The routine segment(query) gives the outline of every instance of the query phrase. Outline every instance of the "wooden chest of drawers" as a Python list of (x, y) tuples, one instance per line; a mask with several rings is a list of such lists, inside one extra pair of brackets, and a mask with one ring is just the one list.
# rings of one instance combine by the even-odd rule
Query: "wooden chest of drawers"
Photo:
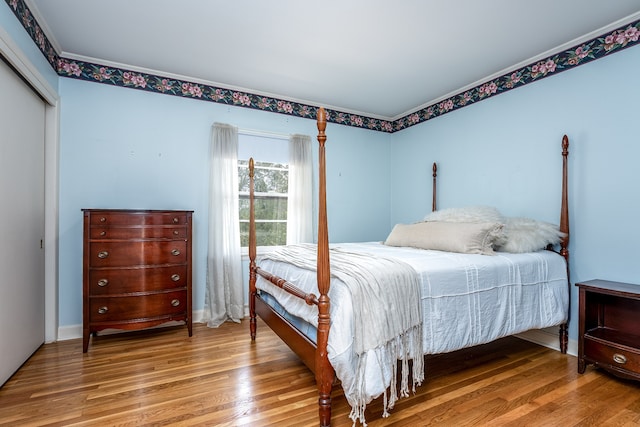
[(189, 336), (192, 336), (192, 287), (191, 283), (192, 263), (191, 249), (192, 229), (192, 211), (128, 210), (83, 209), (84, 218), (83, 265), (83, 351), (87, 352), (90, 335), (105, 329), (135, 330), (155, 326), (174, 320), (186, 322)]

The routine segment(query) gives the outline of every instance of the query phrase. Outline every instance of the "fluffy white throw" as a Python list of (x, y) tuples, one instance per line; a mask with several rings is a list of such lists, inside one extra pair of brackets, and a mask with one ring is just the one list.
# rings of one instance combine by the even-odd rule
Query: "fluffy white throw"
[[(365, 371), (366, 351), (381, 348), (388, 362), (392, 378), (388, 386), (390, 394), (384, 393), (384, 416), (388, 416), (388, 410), (393, 407), (398, 398), (397, 392), (398, 384), (401, 398), (409, 395), (409, 371), (411, 371), (412, 390), (424, 380), (424, 371), (422, 341), (422, 315), (419, 276), (409, 264), (396, 259), (381, 257), (359, 252), (350, 252), (333, 246), (330, 251), (330, 265), (331, 275), (344, 283), (352, 294), (352, 299), (359, 303), (353, 306), (354, 325), (354, 349), (358, 358), (355, 396), (348, 396), (352, 407), (350, 416), (355, 423), (358, 419), (366, 426), (364, 412), (366, 407), (365, 394)], [(262, 257), (278, 261), (291, 263), (301, 268), (316, 271), (317, 249), (315, 245), (304, 244), (287, 246), (267, 254)], [(396, 376), (396, 360), (401, 360), (401, 376), (399, 385)], [(411, 359), (412, 369), (408, 368)]]

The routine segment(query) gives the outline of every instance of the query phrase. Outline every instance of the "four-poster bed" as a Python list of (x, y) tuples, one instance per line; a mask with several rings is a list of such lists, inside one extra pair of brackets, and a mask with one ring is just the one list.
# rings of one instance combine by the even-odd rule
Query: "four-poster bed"
[[(560, 325), (560, 349), (564, 354), (568, 344), (567, 328), (569, 304), (567, 170), (568, 141), (565, 135), (562, 144), (563, 167), (559, 249), (557, 254), (549, 244), (546, 251), (485, 256), (483, 250), (461, 253), (427, 251), (392, 241), (399, 235), (395, 228), (385, 244), (355, 244), (329, 245), (326, 209), (325, 133), (327, 116), (321, 107), (317, 118), (319, 150), (319, 210), (317, 247), (286, 247), (277, 255), (265, 255), (257, 264), (255, 221), (253, 209), (253, 160), (250, 161), (250, 226), (249, 249), (250, 264), (249, 303), (251, 340), (256, 338), (257, 315), (276, 332), (315, 374), (319, 395), (319, 420), (321, 426), (329, 426), (331, 419), (331, 389), (338, 378), (352, 407), (352, 419), (364, 422), (365, 403), (384, 393), (386, 415), (396, 399), (396, 383), (401, 383), (400, 396), (406, 395), (409, 389), (422, 383), (422, 354), (444, 353), (528, 330)], [(531, 281), (541, 286), (524, 286), (520, 283), (496, 286), (508, 270), (510, 278), (530, 270), (542, 277), (532, 277)], [(380, 293), (379, 298), (360, 292), (359, 284), (352, 285), (348, 270), (379, 285), (373, 293)], [(485, 237), (502, 230), (502, 225), (481, 223), (470, 226), (474, 231), (481, 228)], [(442, 264), (442, 272), (424, 268), (423, 256), (431, 257), (425, 262)], [(432, 211), (436, 210), (436, 166), (434, 162)], [(441, 223), (427, 223), (429, 237), (440, 231)], [(459, 307), (471, 313), (470, 320), (457, 321)], [(399, 326), (387, 336), (376, 330), (385, 327), (387, 323)], [(493, 265), (485, 279), (484, 266), (475, 266), (480, 262)], [(399, 359), (402, 367), (399, 380), (394, 367)], [(408, 279), (406, 264), (416, 277)], [(419, 309), (420, 323), (415, 321), (415, 307)], [(460, 226), (447, 224), (445, 228), (453, 228), (459, 233)], [(398, 290), (385, 284), (398, 281)], [(457, 333), (462, 336), (451, 340), (443, 339)], [(358, 327), (358, 321), (377, 327)], [(448, 284), (439, 291), (436, 284), (440, 282)], [(359, 307), (358, 301), (366, 301), (366, 308)], [(414, 238), (415, 229), (409, 229), (410, 238)], [(454, 320), (444, 320), (447, 311)], [(285, 278), (296, 277), (295, 284)]]

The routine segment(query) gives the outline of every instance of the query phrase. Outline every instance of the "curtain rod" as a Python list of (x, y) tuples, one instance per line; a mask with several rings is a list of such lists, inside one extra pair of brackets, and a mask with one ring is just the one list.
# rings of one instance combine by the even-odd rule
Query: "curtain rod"
[(272, 132), (242, 128), (238, 128), (238, 133), (246, 135), (259, 136), (275, 138), (280, 139), (290, 139), (290, 134), (284, 134)]

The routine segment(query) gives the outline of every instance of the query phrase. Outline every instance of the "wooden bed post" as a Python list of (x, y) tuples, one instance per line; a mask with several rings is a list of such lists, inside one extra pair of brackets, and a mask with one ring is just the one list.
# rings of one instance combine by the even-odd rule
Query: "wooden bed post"
[(250, 327), (250, 333), (252, 341), (255, 341), (257, 328), (255, 302), (256, 292), (256, 244), (255, 216), (254, 209), (254, 162), (253, 158), (249, 158), (249, 182), (250, 194), (249, 198), (250, 202), (249, 241), (250, 274), (249, 281), (249, 305)]
[(328, 295), (330, 284), (330, 272), (327, 215), (326, 204), (326, 178), (325, 145), (326, 113), (324, 108), (320, 107), (317, 114), (317, 121), (319, 149), (319, 210), (317, 264), (317, 282), (320, 295), (318, 301), (318, 318), (316, 364), (316, 379), (319, 395), (319, 418), (321, 426), (330, 426), (331, 418), (331, 394), (334, 372), (329, 363), (327, 352), (328, 337), (330, 325), (330, 300)]
[[(569, 251), (568, 249), (570, 232), (568, 210), (568, 153), (569, 141), (567, 135), (564, 135), (562, 141), (562, 156), (563, 160), (562, 173), (562, 199), (561, 206), (560, 223), (559, 227), (561, 232), (565, 233), (565, 237), (560, 241), (560, 254), (565, 258), (567, 266), (567, 275), (569, 290), (569, 296), (571, 295), (571, 283), (569, 273)], [(568, 321), (560, 326), (559, 336), (560, 340), (560, 349), (563, 354), (567, 352), (568, 344)], [(571, 298), (569, 297), (569, 313), (571, 308)]]
[(432, 196), (432, 212), (434, 212), (437, 210), (436, 199), (436, 191), (437, 185), (436, 187), (437, 175), (437, 166), (436, 162), (434, 162), (432, 168), (433, 183)]

